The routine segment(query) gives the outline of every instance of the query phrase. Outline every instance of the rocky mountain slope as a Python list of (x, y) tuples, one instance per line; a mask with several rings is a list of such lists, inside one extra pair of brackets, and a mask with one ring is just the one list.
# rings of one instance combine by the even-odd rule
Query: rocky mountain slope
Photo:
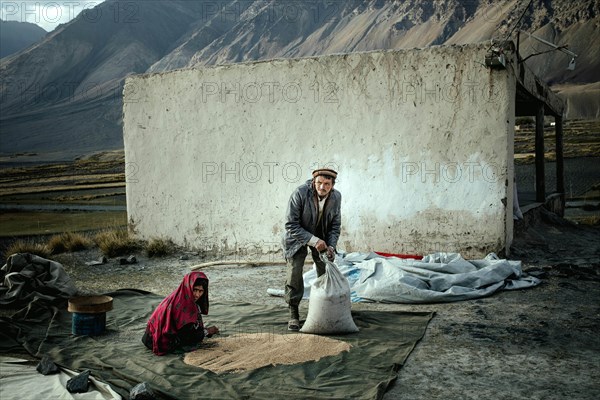
[[(459, 44), (518, 37), (513, 29), (529, 2), (514, 0), (417, 0), (405, 1), (361, 0), (317, 0), (305, 1), (255, 0), (251, 1), (229, 0), (165, 0), (127, 1), (106, 0), (95, 8), (87, 10), (71, 22), (60, 27), (34, 46), (0, 61), (0, 93), (2, 97), (0, 121), (1, 155), (8, 156), (17, 153), (37, 153), (48, 159), (66, 159), (94, 151), (122, 148), (121, 128), (122, 86), (126, 75), (148, 72), (157, 72), (196, 66), (274, 58), (301, 57), (332, 53), (418, 47), (445, 44)], [(577, 67), (572, 71), (565, 70), (571, 57), (555, 50), (532, 57), (525, 62), (540, 76), (558, 89), (568, 100), (568, 118), (600, 118), (600, 60), (598, 46), (589, 46), (600, 37), (600, 4), (596, 1), (543, 0), (533, 2), (522, 18), (520, 29), (560, 45), (568, 44), (570, 50), (578, 54)], [(522, 56), (549, 50), (548, 46), (521, 33), (519, 43)]]
[(44, 29), (32, 23), (13, 21), (5, 21), (0, 19), (0, 58), (8, 56), (22, 50), (43, 38), (47, 33)]

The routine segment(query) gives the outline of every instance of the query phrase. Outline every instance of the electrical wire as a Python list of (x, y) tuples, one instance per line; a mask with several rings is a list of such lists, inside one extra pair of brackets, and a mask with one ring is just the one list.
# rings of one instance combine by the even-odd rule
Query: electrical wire
[(549, 49), (551, 50), (542, 51), (535, 53), (533, 53), (524, 58), (519, 61), (519, 63), (523, 63), (528, 59), (531, 57), (535, 56), (552, 52), (558, 50), (564, 49), (567, 47), (565, 46), (560, 46), (560, 47)]
[[(505, 43), (506, 43), (523, 18), (525, 14), (526, 13), (533, 2), (533, 0), (530, 0), (528, 4), (525, 8), (521, 15), (513, 27), (502, 42), (501, 43), (503, 47)], [(493, 46), (493, 41), (490, 46), (487, 51), (489, 51)]]

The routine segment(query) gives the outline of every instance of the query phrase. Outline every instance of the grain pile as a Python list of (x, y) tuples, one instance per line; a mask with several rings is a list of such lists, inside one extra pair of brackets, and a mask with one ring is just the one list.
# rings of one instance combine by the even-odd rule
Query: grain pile
[(288, 334), (275, 334), (258, 333), (254, 334), (241, 334), (213, 339), (204, 343), (200, 349), (186, 354), (184, 358), (185, 363), (218, 373), (229, 372), (240, 372), (252, 370), (265, 366), (283, 364), (295, 364), (310, 361), (316, 361), (323, 357), (335, 355), (345, 351), (349, 351), (351, 346), (345, 342), (317, 335)]

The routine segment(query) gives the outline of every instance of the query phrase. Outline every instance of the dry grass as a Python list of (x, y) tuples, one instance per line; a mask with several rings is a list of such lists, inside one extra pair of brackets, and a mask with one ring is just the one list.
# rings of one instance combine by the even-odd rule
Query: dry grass
[(584, 225), (591, 225), (596, 226), (600, 225), (600, 215), (590, 215), (592, 216), (588, 216), (577, 218), (576, 221), (577, 222)]
[(7, 195), (41, 193), (63, 191), (80, 192), (85, 189), (90, 190), (108, 188), (119, 190), (125, 187), (125, 169), (124, 150), (103, 153), (72, 162), (22, 167), (3, 168), (1, 180), (0, 195)]
[(106, 257), (113, 257), (125, 255), (139, 250), (141, 246), (135, 239), (131, 238), (126, 230), (109, 230), (96, 234), (94, 237), (94, 241)]
[(16, 240), (7, 247), (4, 254), (5, 258), (17, 253), (28, 253), (37, 255), (44, 258), (48, 258), (50, 255), (50, 251), (47, 245), (40, 243), (34, 242), (30, 240)]
[(69, 232), (64, 233), (52, 236), (48, 241), (47, 246), (51, 254), (55, 254), (78, 251), (87, 249), (93, 246), (94, 242), (84, 234)]
[(158, 238), (151, 238), (146, 245), (146, 252), (149, 257), (161, 257), (169, 255), (173, 253), (175, 249), (175, 245), (170, 239)]
[(109, 211), (91, 212), (83, 211), (79, 212), (23, 211), (12, 211), (8, 210), (0, 213), (0, 224), (3, 228), (0, 232), (0, 237), (27, 236), (41, 234), (59, 234), (65, 232), (73, 232), (90, 230), (111, 229), (118, 229), (127, 226), (127, 216), (125, 211)]
[[(600, 154), (600, 122), (596, 120), (574, 120), (565, 122), (563, 130), (563, 155), (566, 158), (581, 157), (598, 157)], [(516, 125), (521, 125), (520, 129), (515, 131), (514, 143), (515, 161), (518, 164), (526, 164), (535, 162), (535, 125), (529, 117), (516, 119)], [(544, 137), (545, 159), (548, 161), (556, 161), (555, 146), (555, 128), (550, 126), (545, 126), (544, 131)]]

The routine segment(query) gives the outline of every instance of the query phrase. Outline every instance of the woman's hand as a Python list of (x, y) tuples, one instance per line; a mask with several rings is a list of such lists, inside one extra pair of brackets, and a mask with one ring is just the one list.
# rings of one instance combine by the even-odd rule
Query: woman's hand
[(208, 334), (207, 336), (210, 337), (215, 334), (217, 334), (219, 333), (219, 329), (215, 326), (211, 326), (207, 328), (206, 327)]

